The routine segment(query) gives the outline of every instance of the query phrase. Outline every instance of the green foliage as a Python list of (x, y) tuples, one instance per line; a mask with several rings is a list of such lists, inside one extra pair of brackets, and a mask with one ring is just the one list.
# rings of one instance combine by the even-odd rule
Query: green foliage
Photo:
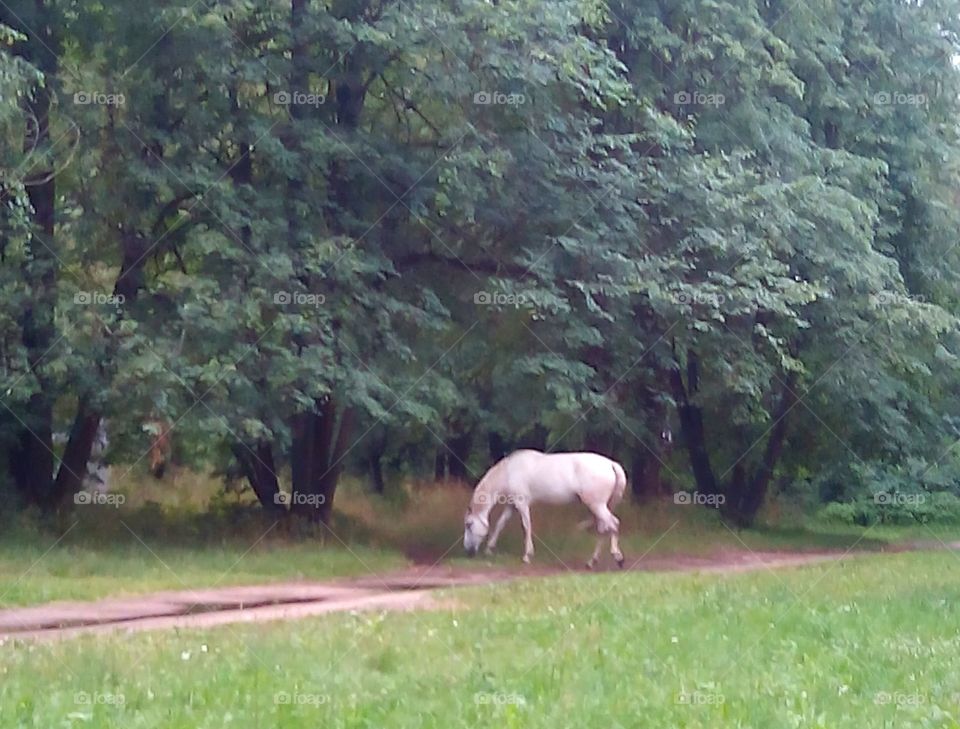
[(879, 524), (900, 525), (925, 524), (960, 525), (960, 499), (954, 493), (948, 492), (918, 493), (880, 492), (871, 498), (861, 497), (848, 503), (832, 502), (820, 509), (818, 517), (824, 521), (847, 525), (872, 526)]
[[(84, 4), (14, 2), (0, 16), (0, 190), (2, 194), (0, 448), (13, 452), (38, 431), (67, 429), (78, 411), (108, 419), (113, 460), (136, 460), (151, 440), (147, 420), (174, 422), (184, 460), (216, 467), (266, 444), (279, 471), (293, 459), (299, 416), (329, 412), (357, 424), (334, 457), (357, 468), (378, 451), (401, 467), (429, 468), (433, 452), (450, 452), (474, 475), (490, 460), (478, 447), (492, 432), (505, 443), (600, 449), (622, 458), (665, 458), (661, 434), (678, 429), (677, 407), (696, 408), (705, 424), (704, 447), (720, 488), (733, 489), (739, 473), (841, 480), (852, 462), (885, 473), (915, 462), (935, 463), (950, 444), (957, 415), (958, 209), (960, 74), (955, 64), (959, 13), (956, 1), (859, 6), (821, 2), (797, 11), (780, 2), (465, 2), (231, 3), (132, 8), (119, 0)], [(27, 199), (40, 185), (23, 170), (39, 170), (55, 182), (53, 237), (39, 235), (40, 211)], [(49, 118), (49, 139), (29, 147), (30, 116)], [(682, 372), (687, 403), (678, 402), (674, 374)], [(679, 429), (677, 443), (690, 446), (694, 434)]]

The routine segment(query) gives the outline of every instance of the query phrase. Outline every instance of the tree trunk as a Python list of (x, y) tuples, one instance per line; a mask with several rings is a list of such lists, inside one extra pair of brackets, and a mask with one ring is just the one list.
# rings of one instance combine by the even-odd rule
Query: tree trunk
[[(32, 221), (33, 225), (29, 243), (29, 263), (23, 274), (31, 284), (32, 301), (21, 321), (22, 340), (30, 369), (38, 381), (39, 391), (30, 397), (21, 431), (11, 452), (11, 475), (18, 490), (28, 502), (44, 505), (50, 504), (53, 490), (54, 459), (53, 442), (53, 398), (50, 383), (41, 368), (42, 360), (54, 344), (55, 331), (54, 316), (57, 282), (57, 258), (55, 253), (56, 187), (52, 169), (41, 169), (25, 181), (29, 201), (33, 210)], [(32, 27), (28, 28), (17, 17), (3, 18), (27, 36), (27, 40), (15, 46), (15, 52), (33, 64), (46, 75), (47, 83), (36, 87), (27, 103), (35, 125), (27, 129), (24, 149), (45, 153), (50, 145), (51, 84), (58, 71), (59, 38), (53, 33), (58, 24), (50, 7), (42, 0), (36, 0), (32, 12), (24, 17)]]
[[(313, 413), (299, 413), (291, 418), (291, 451), (290, 455), (291, 467), (291, 491), (293, 496), (299, 493), (304, 493), (313, 479), (314, 437), (314, 431), (316, 427), (316, 419)], [(291, 502), (291, 511), (294, 506)]]
[(488, 446), (490, 458), (493, 462), (497, 462), (506, 456), (508, 452), (508, 446), (503, 436), (493, 430), (488, 433)]
[[(312, 521), (327, 523), (331, 514), (334, 495), (348, 447), (347, 439), (352, 429), (353, 411), (349, 408), (339, 409), (334, 398), (330, 396), (312, 411), (299, 414), (294, 418), (292, 454), (292, 511)], [(288, 246), (295, 256), (310, 245), (318, 231), (305, 228), (300, 217), (300, 203), (308, 193), (304, 179), (305, 171), (310, 163), (300, 135), (305, 133), (300, 123), (319, 111), (305, 104), (291, 103), (289, 111), (294, 122), (286, 150), (301, 163), (287, 180), (286, 214)], [(312, 58), (309, 29), (305, 30), (304, 25), (310, 9), (310, 0), (290, 0), (290, 28), (291, 34), (289, 88), (288, 93), (292, 96), (307, 94), (311, 91), (309, 87)], [(331, 226), (346, 234), (350, 233), (343, 221), (353, 214), (355, 190), (343, 173), (340, 161), (335, 160), (330, 163), (329, 190), (343, 212), (331, 219)], [(336, 121), (339, 126), (355, 128), (363, 100), (362, 92), (347, 98), (349, 89), (336, 87), (337, 108), (341, 111)], [(335, 64), (342, 68), (350, 65), (352, 58), (348, 52)], [(304, 275), (300, 280), (311, 291), (319, 283)], [(356, 113), (343, 113), (347, 106)]]
[[(679, 366), (670, 370), (670, 378), (673, 395), (677, 407), (684, 444), (688, 453), (698, 492), (707, 495), (715, 495), (719, 493), (717, 481), (709, 456), (704, 429), (702, 408), (690, 401)], [(692, 381), (691, 392), (695, 392), (698, 377), (696, 355), (690, 351), (688, 355), (688, 381)]]
[[(328, 450), (329, 436), (332, 426), (329, 422), (329, 400), (325, 403), (315, 403), (316, 410), (297, 413), (291, 420), (291, 512), (312, 521), (320, 521), (322, 512), (319, 491), (319, 472), (328, 465)], [(290, 71), (287, 81), (289, 88), (284, 90), (293, 98), (308, 91), (309, 73), (309, 58), (303, 32), (303, 25), (311, 0), (290, 0)], [(304, 184), (300, 169), (294, 169), (286, 183), (285, 211), (287, 224), (287, 246), (293, 257), (298, 257), (303, 247), (303, 229), (298, 208), (304, 193)], [(298, 123), (306, 116), (306, 108), (304, 104), (291, 103), (289, 109), (294, 124), (284, 144), (291, 156), (299, 160), (303, 154), (300, 136), (302, 132)], [(309, 288), (309, 282), (301, 275), (302, 282)]]
[(586, 434), (584, 439), (583, 450), (590, 452), (598, 453), (612, 459), (614, 450), (612, 440), (609, 434), (602, 433), (592, 430)]
[(16, 488), (26, 502), (45, 506), (49, 504), (52, 497), (53, 485), (54, 458), (52, 436), (52, 407), (42, 392), (29, 398), (30, 424), (19, 433), (16, 443), (10, 452), (10, 473)]
[[(323, 523), (329, 523), (335, 494), (344, 465), (344, 460), (350, 447), (349, 440), (352, 433), (355, 419), (355, 413), (352, 408), (346, 407), (340, 412), (336, 430), (336, 436), (329, 450), (327, 466), (320, 475), (319, 491), (323, 498), (320, 508), (320, 518)], [(332, 414), (336, 415), (335, 408)]]
[(294, 484), (293, 494), (295, 498), (292, 507), (293, 511), (311, 521), (326, 523), (329, 512), (324, 491), (324, 479), (330, 466), (336, 425), (336, 406), (331, 396), (319, 404), (319, 412), (310, 415), (314, 425), (311, 430), (312, 440), (306, 444), (311, 450), (309, 461), (311, 468), (309, 480), (301, 485)]
[(382, 496), (386, 490), (383, 465), (383, 458), (388, 446), (390, 435), (389, 429), (383, 426), (376, 429), (374, 433), (368, 433), (366, 438), (367, 447), (366, 461), (373, 492)]
[(337, 431), (337, 438), (334, 444), (330, 463), (322, 477), (322, 492), (325, 497), (322, 518), (324, 523), (328, 522), (333, 511), (333, 498), (336, 493), (347, 455), (350, 448), (350, 439), (353, 434), (353, 427), (356, 420), (356, 412), (351, 407), (346, 407), (340, 414), (340, 421)]
[[(309, 59), (302, 29), (305, 16), (309, 9), (310, 0), (291, 0), (290, 24), (292, 43), (290, 51), (291, 61), (288, 92), (293, 98), (297, 94), (307, 94), (309, 79)], [(298, 218), (297, 203), (302, 199), (304, 185), (299, 172), (295, 172), (287, 181), (287, 209), (288, 235), (294, 245), (291, 249), (295, 251), (300, 248), (296, 243), (301, 231)], [(299, 156), (302, 152), (299, 136), (300, 131), (297, 127), (292, 133), (288, 146), (291, 152)], [(289, 109), (292, 118), (296, 121), (303, 119), (308, 111), (304, 104), (291, 103)]]
[(54, 490), (52, 495), (53, 505), (57, 505), (67, 498), (72, 496), (81, 490), (95, 440), (102, 419), (100, 414), (90, 410), (87, 400), (81, 398), (57, 475)]
[[(649, 429), (656, 433), (651, 443), (642, 443), (640, 448), (634, 450), (630, 483), (634, 499), (638, 501), (649, 500), (668, 493), (671, 489), (662, 481), (662, 467), (672, 448), (672, 436), (668, 409), (661, 392), (653, 386), (648, 385), (643, 387), (640, 403), (650, 425)], [(658, 372), (665, 381), (669, 379), (666, 372)]]
[(549, 433), (546, 427), (538, 423), (531, 430), (528, 434), (519, 439), (516, 449), (533, 449), (542, 451), (546, 451), (548, 445), (547, 441)]
[(741, 528), (749, 525), (751, 519), (745, 516), (744, 509), (748, 494), (749, 486), (745, 467), (743, 463), (736, 463), (731, 471), (731, 475), (724, 488), (724, 501), (720, 506), (721, 514), (736, 525)]
[(782, 453), (788, 430), (788, 415), (797, 402), (795, 388), (797, 380), (796, 373), (790, 372), (782, 386), (778, 405), (772, 415), (774, 420), (763, 456), (752, 477), (748, 480), (740, 463), (734, 469), (734, 476), (728, 489), (728, 501), (724, 506), (725, 513), (741, 526), (748, 526), (752, 524), (764, 502), (774, 471)]
[[(280, 515), (286, 512), (286, 508), (282, 502), (271, 442), (261, 439), (251, 447), (241, 443), (235, 443), (232, 449), (240, 466), (259, 502), (268, 513)], [(247, 138), (247, 131), (241, 115), (240, 91), (236, 86), (231, 89), (231, 101), (233, 114), (237, 120), (235, 125), (237, 154), (228, 171), (233, 184), (240, 195), (244, 194), (243, 188), (253, 185), (252, 146)], [(253, 231), (249, 222), (243, 222), (237, 234), (245, 249), (249, 251), (253, 250)], [(268, 386), (264, 379), (259, 379), (255, 384), (259, 392), (265, 392)]]
[[(48, 503), (50, 507), (57, 507), (67, 502), (82, 486), (82, 479), (87, 470), (95, 437), (103, 416), (99, 408), (93, 405), (93, 396), (88, 394), (80, 398), (73, 425)], [(114, 286), (114, 296), (122, 297), (123, 307), (129, 307), (135, 302), (145, 284), (143, 270), (146, 260), (147, 242), (140, 234), (129, 230), (122, 230), (120, 236), (121, 268)]]
[(274, 462), (272, 448), (268, 441), (260, 441), (251, 448), (239, 443), (234, 445), (233, 452), (260, 503), (268, 513), (279, 515), (286, 510), (280, 500), (280, 490)]
[(467, 464), (469, 460), (473, 441), (473, 430), (468, 430), (450, 438), (446, 444), (449, 477), (453, 480), (468, 483), (472, 480)]
[(665, 487), (661, 478), (661, 463), (650, 451), (641, 446), (641, 449), (635, 451), (633, 456), (630, 477), (630, 482), (632, 494), (635, 500), (640, 501), (652, 500), (665, 492)]
[(446, 479), (447, 473), (447, 452), (445, 448), (441, 447), (436, 449), (434, 463), (434, 477), (436, 481), (442, 481)]
[(311, 521), (327, 523), (332, 512), (332, 505), (339, 477), (343, 467), (343, 460), (349, 447), (348, 440), (353, 424), (353, 411), (348, 407), (339, 412), (334, 398), (330, 397), (318, 405), (318, 412), (300, 414), (295, 418), (291, 461), (292, 471), (291, 511)]
[(368, 464), (370, 472), (370, 476), (373, 483), (373, 492), (379, 495), (383, 495), (386, 491), (383, 471), (382, 458), (382, 451), (377, 450), (371, 453), (368, 459)]

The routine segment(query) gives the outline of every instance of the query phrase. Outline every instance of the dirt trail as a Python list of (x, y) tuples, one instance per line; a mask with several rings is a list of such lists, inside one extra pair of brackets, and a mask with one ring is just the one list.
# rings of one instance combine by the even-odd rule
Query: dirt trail
[[(427, 609), (443, 606), (435, 594), (436, 589), (496, 583), (513, 579), (562, 574), (579, 570), (540, 565), (482, 570), (463, 570), (440, 564), (415, 566), (386, 574), (321, 582), (290, 582), (251, 586), (172, 591), (86, 602), (56, 602), (37, 606), (0, 610), (0, 644), (12, 639), (53, 640), (94, 633), (182, 628), (202, 628), (228, 623), (285, 620), (342, 611)], [(736, 573), (792, 567), (859, 556), (865, 552), (780, 552), (722, 551), (708, 557), (676, 556), (642, 558), (630, 566), (631, 570)], [(896, 549), (931, 548), (924, 544)]]

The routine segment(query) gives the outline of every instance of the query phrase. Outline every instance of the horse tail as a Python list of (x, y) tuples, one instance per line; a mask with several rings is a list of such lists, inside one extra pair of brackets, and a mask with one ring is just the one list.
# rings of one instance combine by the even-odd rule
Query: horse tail
[(627, 484), (627, 477), (623, 468), (618, 462), (611, 461), (615, 478), (615, 483), (613, 491), (607, 503), (608, 508), (612, 511), (622, 500), (626, 490)]

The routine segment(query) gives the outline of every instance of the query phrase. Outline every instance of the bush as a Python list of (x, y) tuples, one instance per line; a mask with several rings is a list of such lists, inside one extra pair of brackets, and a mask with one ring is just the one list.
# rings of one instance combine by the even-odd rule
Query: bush
[(861, 497), (848, 502), (831, 502), (820, 510), (818, 517), (827, 522), (851, 525), (870, 526), (876, 524), (905, 525), (918, 523), (925, 524), (960, 524), (960, 499), (951, 492), (918, 493), (884, 492), (880, 491), (868, 497)]

